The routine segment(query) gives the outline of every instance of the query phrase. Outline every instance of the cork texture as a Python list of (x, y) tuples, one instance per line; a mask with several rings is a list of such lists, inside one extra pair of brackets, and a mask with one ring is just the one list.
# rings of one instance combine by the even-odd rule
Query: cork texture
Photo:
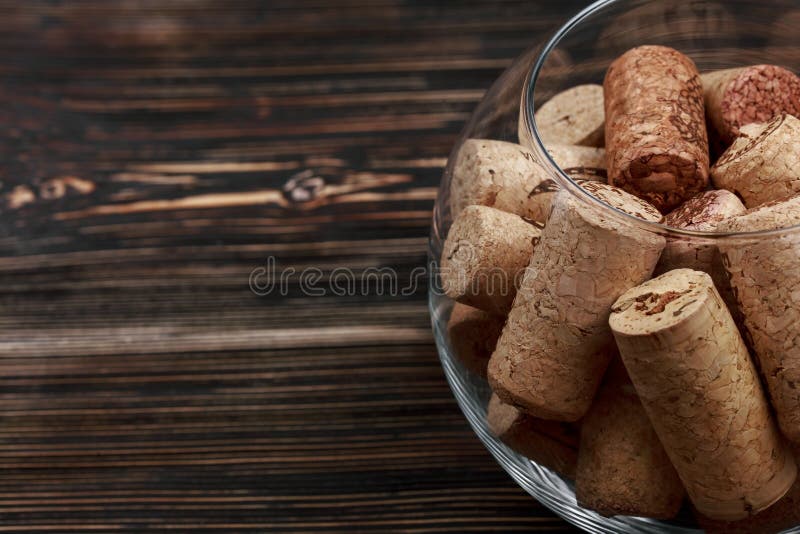
[[(602, 148), (568, 145), (550, 145), (547, 149), (552, 158), (565, 174), (574, 180), (594, 181), (607, 182), (607, 174), (605, 164), (605, 152)], [(554, 195), (560, 188), (557, 182), (552, 178), (543, 178), (539, 185), (528, 194), (528, 209), (529, 217), (537, 221), (545, 221), (549, 215)]]
[[(489, 365), (489, 382), (500, 398), (540, 418), (575, 421), (586, 413), (608, 363), (612, 338), (607, 323), (610, 306), (621, 293), (650, 277), (665, 243), (664, 238), (641, 229), (623, 224), (566, 191), (560, 191), (555, 198), (553, 210), (520, 285), (516, 299)], [(586, 182), (583, 187), (593, 195), (616, 208), (652, 221), (660, 220), (660, 214), (652, 206), (614, 187), (596, 182)]]
[(628, 515), (665, 519), (674, 518), (682, 505), (685, 491), (645, 412), (621, 362), (615, 358), (589, 411), (582, 421), (575, 487), (578, 505), (592, 509), (605, 516)]
[(485, 206), (468, 206), (455, 218), (445, 241), (439, 267), (442, 287), (447, 296), (457, 301), (497, 315), (506, 315), (510, 309), (523, 273), (529, 262), (535, 246), (541, 235), (540, 224), (527, 221), (518, 216)]
[(739, 134), (742, 126), (753, 123), (764, 123), (782, 114), (797, 115), (800, 111), (800, 78), (791, 71), (775, 65), (755, 65), (746, 67), (717, 71), (703, 74), (701, 78), (704, 90), (705, 107), (709, 123), (722, 143), (729, 146)]
[(535, 121), (541, 140), (546, 146), (552, 144), (581, 145), (596, 147), (604, 146), (604, 126), (605, 120), (603, 87), (596, 84), (587, 84), (573, 87), (557, 94), (538, 108), (535, 112)]
[(488, 361), (495, 347), (504, 323), (504, 318), (460, 303), (455, 303), (447, 325), (447, 333), (451, 349), (456, 357), (468, 371), (476, 375), (486, 378)]
[[(748, 242), (722, 241), (719, 246), (738, 306), (743, 316), (750, 344), (755, 351), (783, 432), (792, 441), (800, 443), (800, 321), (800, 236), (794, 231), (775, 237), (756, 238)], [(800, 195), (788, 200), (767, 204), (720, 223), (720, 231), (738, 232), (779, 229), (800, 224)]]
[(788, 491), (796, 477), (795, 463), (773, 420), (755, 368), (731, 316), (707, 273), (678, 268), (626, 292), (615, 304), (609, 321), (623, 360), (648, 416), (697, 510), (710, 518), (726, 520), (743, 519), (772, 505)]
[(647, 200), (666, 214), (691, 196), (706, 189), (709, 173), (708, 140), (704, 114), (703, 93), (699, 75), (693, 61), (677, 51), (663, 46), (642, 46), (628, 51), (612, 63), (607, 72), (604, 83), (606, 122), (605, 132), (609, 183)]
[(571, 479), (575, 479), (578, 451), (579, 427), (574, 424), (538, 419), (522, 412), (513, 406), (503, 403), (496, 395), (492, 395), (487, 411), (487, 422), (491, 432), (499, 439), (515, 451), (541, 465)]
[(741, 197), (747, 207), (751, 208), (798, 193), (800, 193), (800, 152), (796, 149), (800, 141), (800, 120), (791, 115), (780, 115), (768, 123), (747, 130), (746, 134), (739, 137), (719, 159), (711, 169), (712, 180), (716, 187), (729, 190)]

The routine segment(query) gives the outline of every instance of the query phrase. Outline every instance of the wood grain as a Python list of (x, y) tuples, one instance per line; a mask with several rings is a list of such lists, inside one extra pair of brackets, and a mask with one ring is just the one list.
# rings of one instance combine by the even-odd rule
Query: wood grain
[(399, 531), (412, 532), (564, 531), (572, 530), (517, 488), (484, 450), (463, 419), (444, 380), (432, 342), (424, 282), (410, 295), (391, 297), (372, 287), (357, 296), (305, 296), (294, 278), (285, 295), (256, 296), (248, 287), (249, 274), (274, 256), (280, 269), (318, 267), (326, 277), (336, 268), (392, 267), (407, 279), (424, 263), (432, 208), (445, 159), (461, 127), (489, 85), (516, 56), (578, 8), (582, 2), (342, 0), (198, 2), (142, 0), (66, 2), (0, 3), (0, 292), (0, 532), (224, 531), (245, 532)]

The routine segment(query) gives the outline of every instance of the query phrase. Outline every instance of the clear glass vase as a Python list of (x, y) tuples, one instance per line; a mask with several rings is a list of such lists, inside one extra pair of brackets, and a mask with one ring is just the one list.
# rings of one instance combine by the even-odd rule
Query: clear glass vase
[[(608, 218), (617, 221), (621, 228), (632, 225), (690, 246), (747, 253), (770, 242), (785, 242), (800, 251), (800, 228), (727, 235), (675, 230), (655, 223), (647, 223), (617, 211), (587, 194), (559, 168), (547, 153), (533, 122), (534, 111), (555, 94), (578, 84), (602, 83), (606, 69), (613, 60), (629, 49), (643, 44), (658, 44), (676, 48), (694, 60), (701, 72), (762, 63), (780, 65), (797, 72), (800, 67), (800, 47), (796, 46), (800, 28), (800, 5), (794, 0), (727, 0), (723, 2), (675, 0), (603, 0), (593, 4), (574, 17), (552, 36), (542, 36), (542, 44), (527, 51), (499, 78), (476, 109), (454, 149), (444, 174), (435, 209), (429, 253), (431, 273), (430, 307), (435, 338), (444, 370), (460, 407), (478, 436), (505, 470), (531, 495), (569, 522), (591, 532), (697, 532), (697, 526), (688, 508), (672, 522), (623, 516), (603, 517), (577, 505), (572, 482), (516, 453), (492, 436), (487, 427), (486, 410), (491, 392), (485, 379), (471, 373), (455, 358), (445, 330), (453, 302), (442, 294), (437, 268), (446, 235), (451, 224), (450, 199), (453, 160), (463, 141), (469, 138), (495, 139), (518, 143), (518, 124), (530, 139), (528, 147), (554, 182)], [(800, 278), (800, 259), (790, 266), (790, 277)]]

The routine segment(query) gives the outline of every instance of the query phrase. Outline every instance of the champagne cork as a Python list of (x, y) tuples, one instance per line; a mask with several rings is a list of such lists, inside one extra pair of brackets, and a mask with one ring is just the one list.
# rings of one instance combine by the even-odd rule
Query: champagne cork
[[(552, 177), (529, 149), (516, 144), (492, 140), (470, 139), (465, 141), (458, 153), (452, 176), (450, 201), (452, 214), (454, 218), (468, 205), (484, 205), (544, 223), (548, 214), (553, 186)], [(578, 177), (603, 178), (605, 170), (605, 152), (601, 149), (586, 147), (554, 145), (549, 150), (556, 163)]]
[(800, 120), (791, 115), (781, 115), (767, 123), (746, 129), (745, 134), (737, 138), (711, 169), (712, 180), (716, 187), (734, 192), (742, 198), (747, 207), (751, 208), (798, 193), (800, 189), (800, 153), (796, 148), (800, 140)]
[(538, 108), (535, 114), (536, 126), (542, 141), (547, 147), (551, 144), (580, 145), (595, 147), (602, 147), (604, 143), (604, 126), (605, 120), (603, 87), (596, 84), (587, 84), (570, 88), (557, 94)]
[(797, 115), (800, 111), (800, 78), (789, 70), (775, 65), (757, 65), (705, 73), (701, 76), (708, 120), (720, 141), (726, 146), (732, 143), (739, 134), (742, 126), (752, 123), (764, 123), (782, 114)]
[[(696, 231), (713, 232), (723, 220), (744, 213), (746, 208), (736, 195), (726, 190), (713, 190), (696, 195), (668, 214), (664, 217), (663, 224), (675, 228)], [(733, 302), (729, 290), (723, 291), (729, 284), (715, 243), (697, 238), (668, 238), (666, 246), (655, 270), (655, 274), (661, 274), (677, 268), (686, 268), (703, 271), (709, 274), (718, 290), (722, 293), (726, 304)]]
[(582, 421), (575, 486), (577, 501), (580, 506), (594, 510), (604, 516), (627, 515), (665, 519), (673, 518), (681, 507), (685, 491), (645, 412), (621, 362), (615, 358), (589, 411)]
[[(610, 358), (608, 349), (613, 343), (607, 320), (611, 305), (623, 292), (650, 277), (665, 243), (664, 238), (623, 222), (613, 220), (603, 211), (565, 190), (557, 193), (550, 217), (517, 292), (517, 296), (489, 365), (489, 382), (502, 400), (540, 418), (573, 421), (583, 416), (588, 409)], [(592, 195), (615, 208), (649, 221), (659, 221), (661, 217), (657, 210), (645, 202), (614, 187), (596, 182), (584, 182), (583, 187)]]
[(440, 275), (443, 289), (447, 296), (457, 301), (497, 315), (506, 315), (511, 307), (523, 272), (530, 260), (535, 246), (541, 235), (540, 224), (527, 221), (518, 216), (485, 206), (468, 206), (458, 215), (450, 229), (444, 245), (440, 265)]
[(697, 510), (712, 519), (740, 520), (772, 505), (788, 491), (796, 478), (796, 467), (790, 451), (784, 443), (773, 420), (755, 368), (731, 316), (707, 273), (678, 268), (624, 293), (614, 305), (609, 322), (625, 365), (651, 422)]
[(577, 461), (579, 428), (574, 424), (538, 419), (522, 412), (513, 406), (503, 403), (496, 395), (492, 395), (488, 408), (487, 422), (491, 432), (513, 450), (541, 465), (571, 479), (575, 479), (575, 472)]
[[(745, 243), (725, 240), (720, 242), (720, 249), (739, 308), (743, 316), (750, 344), (755, 352), (782, 430), (790, 440), (800, 443), (800, 365), (800, 270), (800, 236), (795, 230), (780, 237), (762, 237)], [(800, 195), (786, 200), (764, 205), (722, 222), (719, 231), (736, 232), (780, 229), (800, 224)]]
[(662, 46), (641, 46), (626, 52), (609, 67), (604, 82), (606, 121), (605, 128), (609, 183), (625, 190), (651, 203), (665, 214), (693, 195), (706, 189), (709, 169), (708, 139), (705, 123), (702, 88), (699, 75), (693, 62), (678, 51)]
[(502, 330), (504, 318), (483, 311), (460, 303), (455, 303), (452, 310), (447, 326), (448, 339), (454, 354), (470, 373), (486, 378), (486, 371), (489, 359), (495, 348), (497, 340)]

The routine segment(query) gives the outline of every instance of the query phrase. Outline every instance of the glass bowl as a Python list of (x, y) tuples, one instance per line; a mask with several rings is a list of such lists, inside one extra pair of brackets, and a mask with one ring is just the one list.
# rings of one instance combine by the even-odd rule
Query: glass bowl
[[(644, 44), (660, 44), (678, 49), (693, 59), (701, 72), (762, 63), (778, 64), (797, 72), (800, 65), (800, 47), (795, 47), (800, 29), (800, 7), (792, 0), (727, 0), (723, 2), (675, 0), (600, 0), (575, 16), (552, 36), (542, 36), (541, 43), (524, 53), (493, 85), (475, 111), (454, 148), (443, 178), (435, 208), (429, 254), (431, 279), (429, 300), (436, 343), (444, 370), (458, 403), (477, 435), (505, 470), (532, 496), (572, 524), (592, 532), (700, 532), (688, 508), (672, 522), (624, 516), (604, 517), (577, 505), (572, 482), (514, 452), (490, 434), (486, 419), (487, 405), (491, 392), (486, 381), (468, 370), (453, 354), (446, 327), (453, 304), (442, 292), (437, 268), (446, 235), (452, 221), (450, 202), (453, 159), (462, 144), (468, 138), (494, 139), (526, 144), (553, 181), (621, 225), (635, 225), (670, 239), (684, 241), (693, 246), (715, 247), (721, 243), (744, 250), (767, 240), (800, 240), (800, 229), (728, 235), (675, 230), (653, 223), (644, 222), (617, 211), (588, 195), (557, 166), (547, 153), (537, 132), (532, 116), (538, 106), (560, 91), (584, 83), (601, 83), (608, 65), (626, 50)], [(518, 140), (518, 125), (522, 134), (530, 138), (527, 142)]]

